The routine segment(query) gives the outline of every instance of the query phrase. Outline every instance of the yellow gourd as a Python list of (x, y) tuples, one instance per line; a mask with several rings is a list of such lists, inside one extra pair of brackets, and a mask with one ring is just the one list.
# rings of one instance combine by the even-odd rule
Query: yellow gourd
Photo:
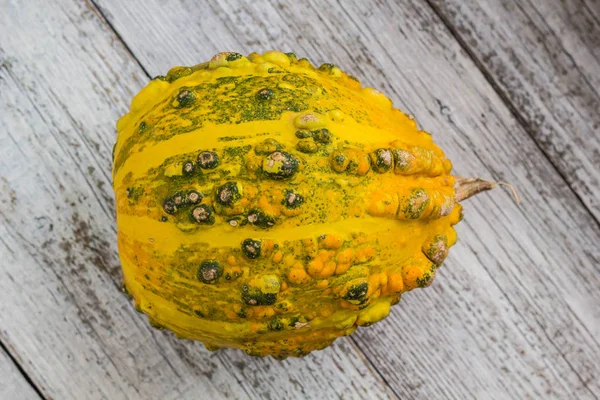
[(482, 181), (460, 181), (458, 194), (451, 164), (429, 134), (419, 129), (414, 120), (395, 108), (385, 95), (362, 84), (329, 63), (317, 68), (294, 55), (271, 51), (261, 54), (219, 53), (210, 62), (191, 67), (172, 68), (166, 77), (156, 77), (133, 99), (130, 112), (119, 120), (117, 141), (114, 151), (113, 179), (117, 206), (118, 241), (126, 291), (134, 298), (137, 308), (148, 315), (153, 325), (170, 329), (178, 336), (203, 341), (208, 348), (238, 347), (253, 355), (301, 356), (331, 344), (338, 337), (385, 318), (404, 292), (429, 285), (456, 238), (453, 226), (461, 220), (461, 207), (457, 201), (493, 185)]

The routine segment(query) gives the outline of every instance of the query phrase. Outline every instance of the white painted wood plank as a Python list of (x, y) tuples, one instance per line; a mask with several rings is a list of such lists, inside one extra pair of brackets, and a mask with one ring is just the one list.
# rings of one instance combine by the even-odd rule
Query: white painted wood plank
[(600, 90), (600, 20), (590, 9), (600, 10), (600, 4), (589, 6), (582, 0), (515, 1), (489, 0), (430, 0), (435, 8), (452, 27), (453, 31), (467, 47), (520, 117), (541, 148), (590, 210), (600, 221)]
[(419, 1), (388, 2), (375, 1), (335, 3), (322, 1), (274, 2), (248, 5), (232, 0), (200, 4), (186, 0), (168, 6), (159, 1), (129, 2), (125, 5), (113, 0), (98, 0), (102, 10), (151, 74), (163, 74), (175, 64), (195, 64), (220, 51), (247, 52), (275, 48), (309, 57), (317, 63), (334, 62), (371, 85), (389, 93), (398, 106), (413, 113), (423, 127), (433, 133), (453, 161), (458, 175), (476, 175), (514, 183), (522, 198), (523, 206), (517, 207), (507, 193), (495, 192), (467, 202), (465, 222), (458, 226), (459, 243), (431, 289), (409, 294), (385, 322), (361, 330), (353, 337), (401, 398), (595, 398), (599, 396), (600, 320), (599, 227), (477, 68), (426, 3)]
[(0, 348), (0, 399), (11, 399), (34, 400), (39, 400), (40, 397), (31, 385), (25, 378), (21, 372), (3, 348)]
[(145, 318), (137, 313), (120, 289), (121, 280), (113, 219), (114, 207), (110, 184), (110, 161), (116, 119), (127, 109), (128, 102), (146, 79), (138, 66), (90, 6), (82, 2), (66, 0), (48, 3), (42, 0), (23, 8), (17, 1), (3, 1), (0, 22), (0, 147), (0, 320), (2, 342), (8, 343), (23, 362), (23, 367), (45, 396), (63, 399), (87, 399), (286, 398), (290, 399), (353, 398), (394, 398), (393, 394), (351, 343), (339, 342), (326, 352), (318, 352), (302, 360), (279, 361), (252, 358), (238, 351), (208, 352), (199, 343), (177, 340), (173, 335), (150, 328)]

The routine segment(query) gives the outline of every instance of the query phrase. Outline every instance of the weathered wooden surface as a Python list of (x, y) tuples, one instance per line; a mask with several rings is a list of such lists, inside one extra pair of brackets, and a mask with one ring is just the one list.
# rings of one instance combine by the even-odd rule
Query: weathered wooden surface
[(482, 68), (486, 71), (488, 79), (493, 83), (543, 151), (597, 219), (600, 220), (600, 90), (600, 5), (599, 1), (575, 0), (554, 0), (549, 2), (533, 0), (510, 1), (500, 0), (428, 0)]
[[(205, 396), (209, 398), (572, 398), (591, 399), (599, 397), (600, 321), (599, 226), (568, 186), (581, 176), (562, 178), (540, 150), (539, 137), (524, 128), (496, 90), (425, 1), (332, 3), (323, 1), (274, 2), (246, 5), (242, 1), (178, 2), (98, 0), (98, 5), (141, 65), (137, 64), (91, 3), (64, 0), (25, 8), (2, 1), (0, 56), (0, 246), (0, 339), (18, 354), (23, 368), (44, 394), (60, 398), (178, 398)], [(456, 173), (509, 181), (518, 188), (524, 204), (518, 208), (507, 193), (498, 191), (467, 202), (465, 221), (458, 226), (459, 241), (431, 289), (409, 293), (386, 320), (305, 359), (282, 362), (252, 359), (234, 351), (208, 353), (198, 344), (175, 340), (171, 335), (151, 330), (119, 291), (120, 277), (112, 222), (113, 208), (109, 174), (114, 121), (126, 109), (129, 98), (145, 83), (144, 69), (153, 75), (163, 74), (174, 64), (196, 64), (225, 49), (246, 52), (273, 48), (292, 50), (317, 62), (335, 62), (372, 86), (388, 92), (398, 106), (412, 113), (423, 127), (432, 132), (455, 164)], [(549, 133), (549, 144), (571, 139), (564, 131)], [(572, 187), (586, 201), (577, 184)]]
[(34, 400), (38, 400), (41, 398), (35, 390), (19, 370), (17, 366), (1, 346), (0, 348), (0, 399), (11, 399)]

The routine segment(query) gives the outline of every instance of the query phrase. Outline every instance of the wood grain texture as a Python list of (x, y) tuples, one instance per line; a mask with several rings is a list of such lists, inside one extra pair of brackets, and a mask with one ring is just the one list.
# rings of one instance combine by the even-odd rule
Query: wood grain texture
[(599, 1), (569, 0), (535, 1), (472, 0), (429, 0), (477, 62), (487, 73), (487, 77), (494, 84), (544, 152), (595, 217), (600, 221), (600, 90), (600, 20), (598, 16), (600, 9)]
[[(159, 1), (129, 2), (125, 5), (113, 0), (97, 0), (102, 10), (150, 74), (163, 74), (175, 64), (193, 65), (220, 51), (250, 52), (275, 48), (309, 57), (317, 63), (334, 62), (369, 84), (390, 94), (398, 106), (413, 113), (424, 128), (432, 132), (454, 162), (457, 175), (474, 175), (514, 183), (524, 203), (518, 208), (508, 193), (496, 192), (466, 202), (466, 221), (458, 226), (459, 242), (431, 289), (409, 293), (386, 321), (360, 331), (352, 337), (401, 398), (571, 398), (594, 399), (600, 395), (599, 345), (600, 321), (599, 227), (501, 98), (426, 2), (418, 1), (325, 2), (315, 1), (254, 3), (247, 7), (244, 2), (231, 0), (201, 4), (184, 0), (168, 6)], [(162, 17), (169, 14), (168, 24)]]
[(0, 347), (0, 399), (11, 399), (34, 400), (39, 400), (40, 396), (26, 379), (16, 365), (3, 348)]
[(237, 351), (208, 352), (199, 343), (174, 339), (173, 335), (150, 328), (144, 316), (138, 315), (122, 291), (114, 225), (114, 206), (110, 181), (111, 151), (115, 135), (114, 124), (147, 77), (90, 4), (68, 0), (50, 2), (40, 1), (22, 8), (17, 1), (3, 1), (0, 25), (0, 195), (0, 340), (17, 354), (23, 368), (46, 397), (60, 399), (94, 399), (279, 398), (294, 399), (349, 398), (395, 398), (361, 353), (349, 342), (340, 342), (326, 352), (318, 352), (305, 359), (280, 362), (270, 359), (255, 359)]

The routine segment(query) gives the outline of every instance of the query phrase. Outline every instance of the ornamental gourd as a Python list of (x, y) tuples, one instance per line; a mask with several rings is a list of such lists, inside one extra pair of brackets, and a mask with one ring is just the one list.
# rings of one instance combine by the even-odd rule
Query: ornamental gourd
[(429, 285), (457, 238), (453, 226), (463, 218), (459, 201), (494, 184), (479, 180), (457, 180), (451, 173), (451, 164), (429, 134), (419, 129), (413, 119), (395, 108), (385, 94), (361, 86), (358, 80), (329, 63), (315, 69), (307, 59), (297, 59), (294, 54), (271, 51), (261, 54), (219, 53), (209, 62), (192, 67), (175, 67), (165, 76), (154, 78), (132, 101), (130, 111), (117, 122), (118, 135), (113, 156), (113, 178), (117, 209), (118, 242), (126, 292), (134, 298), (138, 310), (148, 315), (151, 325), (167, 328), (180, 337), (201, 340), (208, 348), (237, 347), (252, 355), (301, 356), (331, 344), (338, 337), (351, 334), (359, 326), (367, 326), (385, 318), (404, 292)]

